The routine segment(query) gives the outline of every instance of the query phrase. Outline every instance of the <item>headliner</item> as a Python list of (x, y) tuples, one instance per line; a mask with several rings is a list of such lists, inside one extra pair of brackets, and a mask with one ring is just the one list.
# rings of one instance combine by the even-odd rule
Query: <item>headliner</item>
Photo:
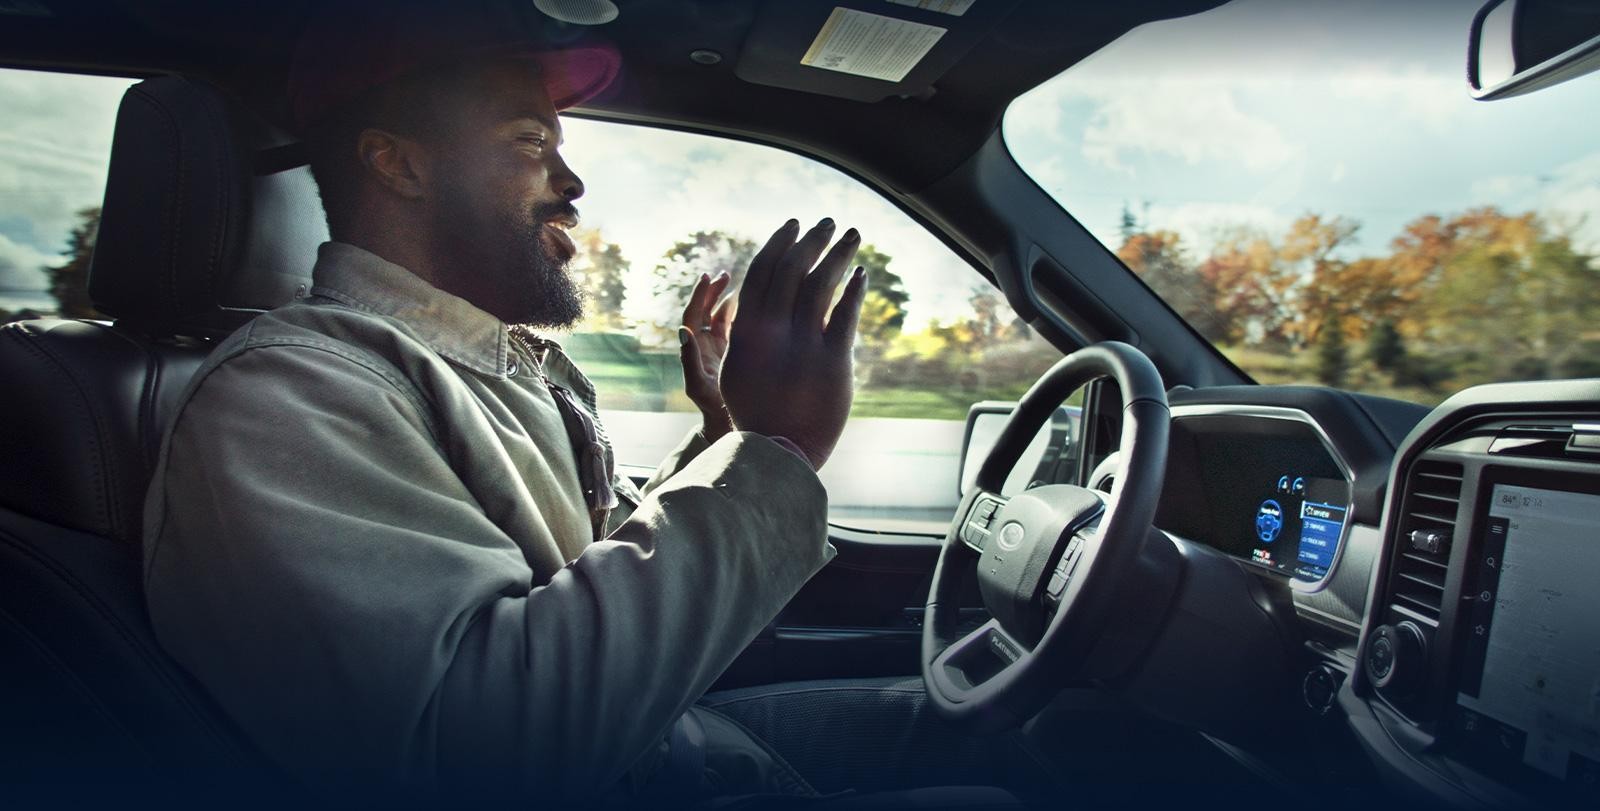
[[(624, 74), (612, 91), (577, 112), (739, 135), (823, 155), (901, 194), (913, 195), (944, 177), (974, 153), (993, 132), (1010, 100), (1076, 63), (1140, 23), (1198, 12), (1221, 4), (1219, 0), (1149, 0), (1111, 4), (1054, 0), (980, 0), (961, 18), (870, 0), (615, 0), (622, 13), (613, 24), (579, 31), (542, 20), (542, 34), (555, 39), (598, 35), (617, 45), (623, 56)], [(34, 0), (52, 13), (50, 17), (0, 16), (0, 61), (11, 66), (134, 75), (174, 72), (201, 76), (233, 90), (270, 120), (284, 121), (282, 92), (288, 52), (314, 0), (237, 4), (200, 0)], [(940, 25), (951, 30), (919, 69), (898, 86), (807, 68), (772, 74), (789, 50), (802, 49), (834, 6), (848, 6)], [(692, 62), (690, 50), (715, 49), (726, 58), (713, 67)], [(526, 4), (530, 19), (539, 19), (527, 0), (478, 0)], [(774, 83), (753, 84), (736, 73)]]

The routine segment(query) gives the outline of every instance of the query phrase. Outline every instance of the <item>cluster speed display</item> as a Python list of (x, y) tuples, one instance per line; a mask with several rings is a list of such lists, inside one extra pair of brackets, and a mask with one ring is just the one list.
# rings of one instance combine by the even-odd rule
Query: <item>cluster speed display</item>
[(1272, 487), (1258, 502), (1248, 525), (1243, 530), (1249, 539), (1249, 560), (1256, 564), (1292, 574), (1298, 579), (1310, 582), (1321, 581), (1333, 564), (1346, 521), (1348, 484), (1342, 480), (1284, 474), (1276, 478)]

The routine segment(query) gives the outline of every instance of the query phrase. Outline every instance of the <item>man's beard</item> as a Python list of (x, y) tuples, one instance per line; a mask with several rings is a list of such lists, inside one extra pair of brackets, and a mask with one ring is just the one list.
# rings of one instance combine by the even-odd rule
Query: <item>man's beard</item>
[(569, 202), (536, 205), (528, 214), (530, 221), (519, 222), (507, 230), (512, 241), (505, 256), (511, 276), (520, 282), (516, 291), (519, 300), (516, 309), (521, 315), (520, 323), (542, 328), (566, 328), (579, 321), (584, 315), (585, 292), (575, 282), (568, 270), (570, 260), (554, 254), (542, 234), (547, 222), (565, 216), (576, 219), (577, 211)]

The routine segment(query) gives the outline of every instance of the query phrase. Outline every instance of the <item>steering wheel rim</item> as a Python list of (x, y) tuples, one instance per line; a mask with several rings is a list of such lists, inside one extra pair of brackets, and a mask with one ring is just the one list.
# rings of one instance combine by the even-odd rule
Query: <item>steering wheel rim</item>
[[(1164, 476), (1170, 416), (1160, 373), (1143, 353), (1127, 343), (1108, 341), (1086, 347), (1059, 361), (1024, 394), (962, 502), (944, 542), (924, 612), (921, 673), (932, 705), (944, 719), (973, 731), (994, 732), (1015, 727), (1037, 713), (1085, 662), (1111, 619), (1118, 585), (1132, 580), (1158, 505)], [(1074, 390), (1099, 377), (1112, 377), (1122, 393), (1123, 417), (1118, 469), (1109, 499), (1074, 485), (1046, 485), (1005, 498), (999, 494), (1004, 481), (1037, 431)], [(958, 594), (968, 571), (975, 573), (991, 620), (971, 632), (960, 633)]]

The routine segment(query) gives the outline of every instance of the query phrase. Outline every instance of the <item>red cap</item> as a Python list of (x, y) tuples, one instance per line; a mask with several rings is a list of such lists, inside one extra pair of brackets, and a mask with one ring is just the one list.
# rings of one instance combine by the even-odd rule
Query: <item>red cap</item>
[(319, 11), (303, 33), (293, 55), (287, 88), (294, 124), (301, 132), (368, 91), (425, 69), (452, 64), (468, 58), (495, 56), (528, 59), (537, 65), (556, 110), (575, 106), (596, 96), (614, 81), (620, 67), (620, 57), (614, 48), (598, 44), (553, 45), (536, 41), (526, 20), (511, 3), (401, 0), (381, 3), (345, 2)]

